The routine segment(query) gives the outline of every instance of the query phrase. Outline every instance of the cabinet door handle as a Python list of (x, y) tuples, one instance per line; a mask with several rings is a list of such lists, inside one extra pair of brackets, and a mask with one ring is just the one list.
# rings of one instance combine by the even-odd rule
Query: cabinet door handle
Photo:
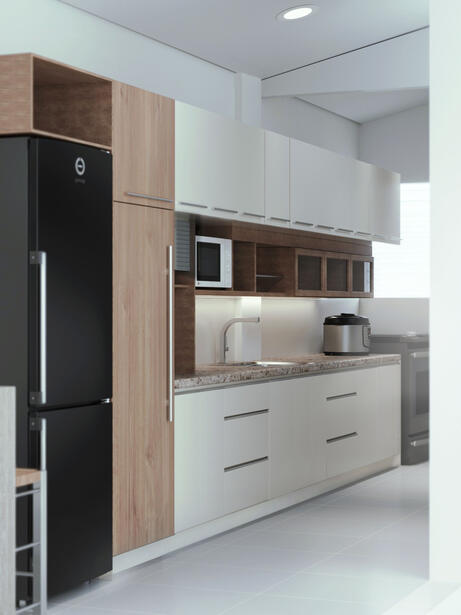
[(212, 208), (216, 211), (220, 211), (224, 212), (237, 214), (238, 212), (238, 210), (231, 209), (219, 207), (214, 207)]
[(375, 238), (384, 240), (385, 239), (385, 235), (381, 234), (374, 233), (376, 234), (373, 234), (374, 239)]
[(351, 438), (358, 436), (358, 432), (354, 431), (343, 435), (327, 439), (326, 442), (328, 444), (332, 443)]
[(248, 212), (243, 212), (243, 215), (253, 217), (265, 219), (265, 215), (263, 214), (259, 214)]
[(371, 233), (370, 232), (357, 231), (356, 234), (358, 235), (365, 236), (369, 236), (367, 237), (371, 236)]
[(357, 392), (351, 392), (349, 393), (339, 394), (326, 397), (326, 401), (330, 401), (347, 398), (357, 396)]
[(170, 199), (165, 198), (141, 193), (130, 192), (126, 192), (126, 195), (129, 196), (148, 199), (151, 200), (159, 201), (163, 202), (172, 203), (174, 202)]
[(179, 201), (178, 204), (186, 206), (194, 207), (203, 209), (207, 209), (208, 208), (206, 205), (189, 202), (181, 201)]
[(228, 472), (243, 468), (248, 466), (267, 461), (268, 460), (268, 456), (263, 456), (265, 457), (258, 458), (253, 460), (230, 466), (224, 468), (224, 472)]
[(429, 438), (423, 438), (421, 439), (417, 439), (413, 440), (410, 442), (410, 446), (415, 447), (425, 446), (429, 444)]
[(330, 230), (334, 230), (335, 227), (327, 225), (325, 225), (319, 224), (315, 226), (318, 228)]
[(354, 231), (352, 229), (340, 228), (335, 229), (339, 232), (346, 233), (353, 233)]
[(270, 216), (269, 219), (272, 220), (284, 222), (290, 222), (290, 220), (285, 218), (281, 217)]
[(313, 223), (308, 223), (296, 220), (295, 219), (294, 223), (300, 225), (311, 227), (315, 226), (314, 225)]
[(40, 251), (32, 251), (30, 254), (30, 264), (39, 266), (40, 275), (39, 290), (39, 377), (40, 387), (39, 391), (30, 392), (29, 397), (31, 405), (39, 405), (46, 404), (47, 394), (47, 256), (46, 252)]
[(244, 418), (252, 416), (260, 415), (269, 413), (269, 409), (263, 409), (261, 410), (252, 411), (231, 415), (229, 415), (224, 417), (224, 421), (228, 421), (231, 420)]
[(173, 329), (174, 308), (173, 301), (174, 278), (173, 245), (169, 245), (168, 248), (168, 346), (169, 350), (168, 363), (168, 421), (172, 423), (174, 416), (173, 417), (174, 400), (174, 362)]

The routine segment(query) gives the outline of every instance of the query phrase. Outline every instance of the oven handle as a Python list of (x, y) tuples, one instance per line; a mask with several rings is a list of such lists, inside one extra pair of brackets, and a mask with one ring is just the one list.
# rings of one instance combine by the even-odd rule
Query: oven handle
[(412, 360), (427, 359), (429, 359), (429, 351), (419, 351), (417, 352), (411, 352), (409, 355)]
[(421, 439), (417, 439), (410, 441), (410, 446), (414, 447), (418, 447), (428, 445), (429, 443), (429, 438), (423, 438)]

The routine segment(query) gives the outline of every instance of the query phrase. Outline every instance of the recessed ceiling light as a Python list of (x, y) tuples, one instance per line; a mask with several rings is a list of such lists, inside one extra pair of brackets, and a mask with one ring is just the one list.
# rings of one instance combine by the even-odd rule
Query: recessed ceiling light
[(284, 10), (277, 15), (277, 19), (281, 21), (293, 21), (301, 19), (306, 17), (312, 14), (317, 7), (304, 5), (293, 7)]

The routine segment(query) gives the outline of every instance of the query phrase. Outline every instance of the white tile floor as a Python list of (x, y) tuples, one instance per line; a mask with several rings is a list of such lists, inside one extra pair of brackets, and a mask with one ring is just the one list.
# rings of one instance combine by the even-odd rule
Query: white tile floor
[[(117, 575), (107, 576), (51, 602), (51, 615), (128, 615), (132, 614), (175, 615), (377, 615), (385, 612), (423, 586), (428, 576), (428, 467), (424, 465), (402, 467), (325, 496), (320, 497), (259, 521)], [(422, 592), (417, 596), (419, 615), (428, 612), (436, 594), (439, 601), (452, 587)]]

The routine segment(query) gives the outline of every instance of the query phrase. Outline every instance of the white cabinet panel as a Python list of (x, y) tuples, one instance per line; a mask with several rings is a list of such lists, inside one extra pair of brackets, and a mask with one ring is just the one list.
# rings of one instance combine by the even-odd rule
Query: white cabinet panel
[(311, 230), (322, 232), (333, 232), (336, 228), (349, 229), (351, 225), (351, 216), (354, 181), (354, 160), (339, 155), (335, 153), (291, 138), (290, 143), (290, 188), (291, 218), (293, 227), (306, 228), (311, 225)]
[(371, 230), (375, 240), (399, 242), (400, 238), (400, 175), (377, 167), (372, 166), (374, 198), (372, 201), (370, 210)]
[(323, 441), (322, 417), (315, 402), (318, 377), (311, 377), (273, 383), (270, 384), (272, 405), (271, 410), (271, 451), (270, 455), (271, 477), (271, 497), (277, 497), (320, 481), (325, 478), (325, 449)]
[(175, 186), (177, 210), (228, 218), (235, 218), (245, 211), (245, 218), (262, 220), (264, 216), (264, 133), (260, 129), (245, 125), (232, 119), (176, 101), (175, 152)]
[(265, 131), (265, 209), (266, 223), (281, 226), (289, 226), (290, 222), (290, 138), (270, 131)]
[(269, 462), (267, 459), (258, 461), (242, 467), (226, 471), (223, 477), (222, 510), (223, 515), (248, 507), (267, 500), (269, 496)]
[(400, 454), (401, 448), (401, 365), (388, 365), (377, 368), (377, 408), (376, 419), (373, 426), (374, 456), (376, 460), (390, 456)]
[(225, 468), (239, 464), (245, 463), (268, 456), (269, 452), (269, 409), (254, 413), (247, 413), (231, 416), (224, 417), (223, 444), (223, 463)]

